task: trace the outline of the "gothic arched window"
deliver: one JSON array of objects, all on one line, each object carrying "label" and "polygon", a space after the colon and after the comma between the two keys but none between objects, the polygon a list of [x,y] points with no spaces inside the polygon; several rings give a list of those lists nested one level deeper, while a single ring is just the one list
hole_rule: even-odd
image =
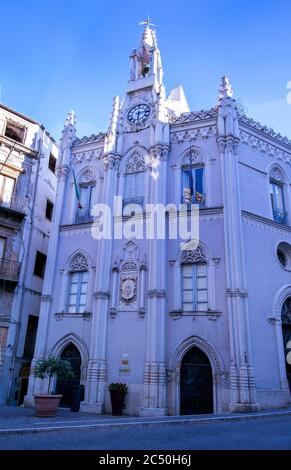
[{"label": "gothic arched window", "polygon": [[84,255],[78,253],[73,259],[70,266],[69,279],[69,284],[67,306],[68,313],[84,313],[86,309],[86,305],[88,285],[88,279],[89,275],[88,270],[88,262]]},{"label": "gothic arched window", "polygon": [[284,189],[284,181],[282,173],[278,167],[273,167],[269,175],[270,191],[271,201],[273,216],[274,221],[281,224],[287,224],[287,214],[285,206]]},{"label": "gothic arched window", "polygon": [[85,223],[93,221],[93,216],[92,212],[93,208],[96,203],[96,177],[91,169],[87,168],[81,175],[79,179],[79,187],[80,197],[76,217],[76,223]]},{"label": "gothic arched window", "polygon": [[207,311],[208,309],[207,275],[207,270],[206,255],[202,247],[199,246],[196,250],[183,250],[181,257],[182,283],[182,309],[184,312],[203,311]]},{"label": "gothic arched window", "polygon": [[131,154],[125,167],[124,182],[123,205],[132,204],[138,204],[143,207],[144,199],[144,179],[145,161],[143,155],[136,151]]},{"label": "gothic arched window", "polygon": [[198,151],[190,149],[190,150],[184,157],[182,163],[182,191],[181,198],[183,204],[198,204],[203,207],[205,202],[204,179],[204,166],[202,160],[201,155]]}]

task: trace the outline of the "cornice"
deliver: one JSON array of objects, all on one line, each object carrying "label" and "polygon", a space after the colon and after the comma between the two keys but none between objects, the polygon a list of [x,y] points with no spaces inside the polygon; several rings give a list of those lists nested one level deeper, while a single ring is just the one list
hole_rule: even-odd
[{"label": "cornice", "polygon": [[93,134],[90,136],[84,136],[81,138],[76,138],[71,146],[74,147],[81,145],[88,144],[92,143],[99,142],[103,141],[105,139],[106,135],[106,134],[101,132],[97,134]]},{"label": "cornice", "polygon": [[244,128],[240,127],[240,140],[241,144],[249,145],[253,150],[256,150],[263,154],[265,154],[279,161],[285,162],[286,164],[291,165],[291,148],[277,141],[270,139],[268,141],[264,135],[258,135],[252,132],[252,130],[245,127]]},{"label": "cornice", "polygon": [[0,136],[0,143],[2,147],[6,147],[10,149],[13,148],[13,151],[25,154],[27,157],[28,155],[33,158],[37,158],[38,152],[30,147],[27,146],[21,143],[15,141],[5,136],[1,135]]},{"label": "cornice", "polygon": [[259,215],[248,212],[243,210],[242,213],[242,219],[244,223],[251,225],[253,225],[264,230],[266,230],[274,232],[284,236],[289,235],[291,235],[291,227],[286,225],[276,223],[276,222],[272,220]]},{"label": "cornice", "polygon": [[85,233],[91,233],[92,223],[86,223],[82,224],[72,224],[64,225],[60,226],[60,235],[64,236],[79,235]]},{"label": "cornice", "polygon": [[249,127],[281,143],[290,147],[290,153],[291,151],[291,140],[286,137],[287,136],[283,136],[279,133],[276,133],[273,129],[269,128],[265,125],[263,125],[259,122],[249,117],[248,117],[244,114],[240,114],[239,117],[239,122],[244,124]]},{"label": "cornice", "polygon": [[174,116],[169,119],[169,122],[171,125],[182,124],[190,122],[200,121],[210,119],[216,118],[217,116],[217,110],[216,108],[212,108],[208,110],[193,111],[185,113],[183,113],[179,116],[178,117]]}]

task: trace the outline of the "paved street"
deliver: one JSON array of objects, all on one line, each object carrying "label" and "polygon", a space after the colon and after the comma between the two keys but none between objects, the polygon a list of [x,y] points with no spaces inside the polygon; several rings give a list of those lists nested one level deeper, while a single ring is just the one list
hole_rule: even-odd
[{"label": "paved street", "polygon": [[291,449],[291,416],[282,416],[282,417],[208,423],[204,424],[176,424],[138,428],[132,428],[101,430],[87,430],[32,433],[21,435],[0,435],[0,449],[14,450],[19,449],[74,449],[87,450],[99,449],[103,450],[138,449],[159,449],[163,450],[178,449],[184,450],[189,449]]}]

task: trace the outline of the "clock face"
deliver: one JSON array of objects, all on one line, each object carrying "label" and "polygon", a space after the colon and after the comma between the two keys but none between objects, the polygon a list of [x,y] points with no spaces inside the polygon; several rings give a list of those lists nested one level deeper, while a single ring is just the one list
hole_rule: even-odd
[{"label": "clock face", "polygon": [[128,122],[131,124],[140,124],[145,122],[149,116],[151,111],[150,106],[146,104],[138,104],[129,110],[127,117]]}]

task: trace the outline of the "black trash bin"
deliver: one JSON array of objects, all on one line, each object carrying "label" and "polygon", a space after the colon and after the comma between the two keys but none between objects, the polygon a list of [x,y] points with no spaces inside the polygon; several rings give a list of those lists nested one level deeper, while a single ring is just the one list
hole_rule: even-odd
[{"label": "black trash bin", "polygon": [[84,385],[80,385],[78,386],[74,386],[72,390],[72,400],[71,411],[76,412],[78,412],[80,408],[80,404],[84,399]]}]

